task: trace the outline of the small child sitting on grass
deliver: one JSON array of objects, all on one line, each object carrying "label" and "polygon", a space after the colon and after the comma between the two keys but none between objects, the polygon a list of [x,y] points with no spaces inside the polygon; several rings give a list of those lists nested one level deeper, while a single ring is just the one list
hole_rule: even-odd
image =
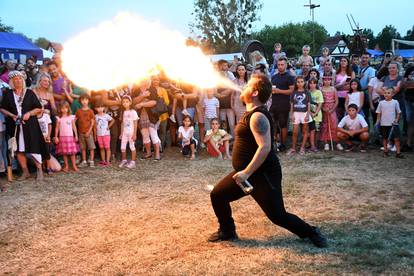
[{"label": "small child sitting on grass", "polygon": [[[207,151],[209,155],[213,157],[227,159],[231,159],[229,147],[229,142],[232,137],[231,135],[227,133],[224,129],[219,129],[220,123],[218,118],[213,118],[210,123],[211,125],[211,129],[207,131],[203,142],[207,144]],[[224,152],[225,156],[223,157]]]}]

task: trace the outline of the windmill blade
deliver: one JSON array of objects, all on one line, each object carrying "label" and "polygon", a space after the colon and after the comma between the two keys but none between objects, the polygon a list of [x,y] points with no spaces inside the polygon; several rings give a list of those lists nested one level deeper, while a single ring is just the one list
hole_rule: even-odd
[{"label": "windmill blade", "polygon": [[359,29],[359,24],[356,23],[352,14],[350,15],[352,19],[352,21],[353,21],[355,26],[356,26],[357,29]]},{"label": "windmill blade", "polygon": [[354,29],[351,22],[349,17],[347,13],[346,16],[350,25],[352,31],[354,32]]}]

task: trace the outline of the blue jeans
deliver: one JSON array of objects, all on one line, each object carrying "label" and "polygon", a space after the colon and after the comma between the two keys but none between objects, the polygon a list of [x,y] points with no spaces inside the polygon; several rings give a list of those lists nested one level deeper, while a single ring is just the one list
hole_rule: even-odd
[{"label": "blue jeans", "polygon": [[406,118],[407,122],[414,122],[414,102],[411,102],[404,99],[405,108]]},{"label": "blue jeans", "polygon": [[[180,112],[182,112],[182,109],[178,107],[177,106],[176,112],[176,116],[177,122],[179,126],[182,126],[182,122],[183,118],[184,115]],[[194,122],[195,111],[196,111],[194,107],[187,107],[187,110],[190,115],[191,118]]]}]

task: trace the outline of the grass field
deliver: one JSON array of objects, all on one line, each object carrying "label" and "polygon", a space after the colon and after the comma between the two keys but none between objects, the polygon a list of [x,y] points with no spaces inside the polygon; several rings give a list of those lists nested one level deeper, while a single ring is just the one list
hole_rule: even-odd
[{"label": "grass field", "polygon": [[285,176],[283,183],[286,208],[312,224],[320,226],[329,239],[329,248],[318,249],[283,229],[273,225],[249,196],[232,204],[240,241],[209,244],[205,239],[218,228],[210,202],[209,193],[205,188],[207,184],[214,183],[231,170],[231,162],[208,159],[203,155],[195,161],[186,161],[172,148],[161,162],[140,161],[136,170],[106,169],[84,169],[80,174],[57,174],[41,184],[32,181],[14,182],[5,193],[0,193],[0,273],[8,275],[25,274],[35,275],[42,274],[62,275],[66,274],[131,275],[208,275],[347,274],[377,274],[414,275],[414,155],[407,155],[403,161],[392,157],[384,160],[377,151],[366,154],[352,153],[322,153],[300,157],[280,157]]}]

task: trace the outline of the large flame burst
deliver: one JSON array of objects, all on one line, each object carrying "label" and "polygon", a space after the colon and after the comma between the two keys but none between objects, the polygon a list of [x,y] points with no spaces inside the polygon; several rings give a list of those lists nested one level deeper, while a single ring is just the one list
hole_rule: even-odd
[{"label": "large flame burst", "polygon": [[169,30],[156,23],[150,22],[126,12],[117,15],[113,20],[103,22],[96,27],[87,30],[66,42],[62,54],[62,69],[72,81],[78,85],[92,90],[109,89],[117,87],[127,83],[137,82],[154,73],[153,69],[162,68],[169,78],[188,83],[204,88],[213,87],[224,81],[215,70],[208,57],[203,54],[200,48],[187,46],[185,37],[178,32]]}]

